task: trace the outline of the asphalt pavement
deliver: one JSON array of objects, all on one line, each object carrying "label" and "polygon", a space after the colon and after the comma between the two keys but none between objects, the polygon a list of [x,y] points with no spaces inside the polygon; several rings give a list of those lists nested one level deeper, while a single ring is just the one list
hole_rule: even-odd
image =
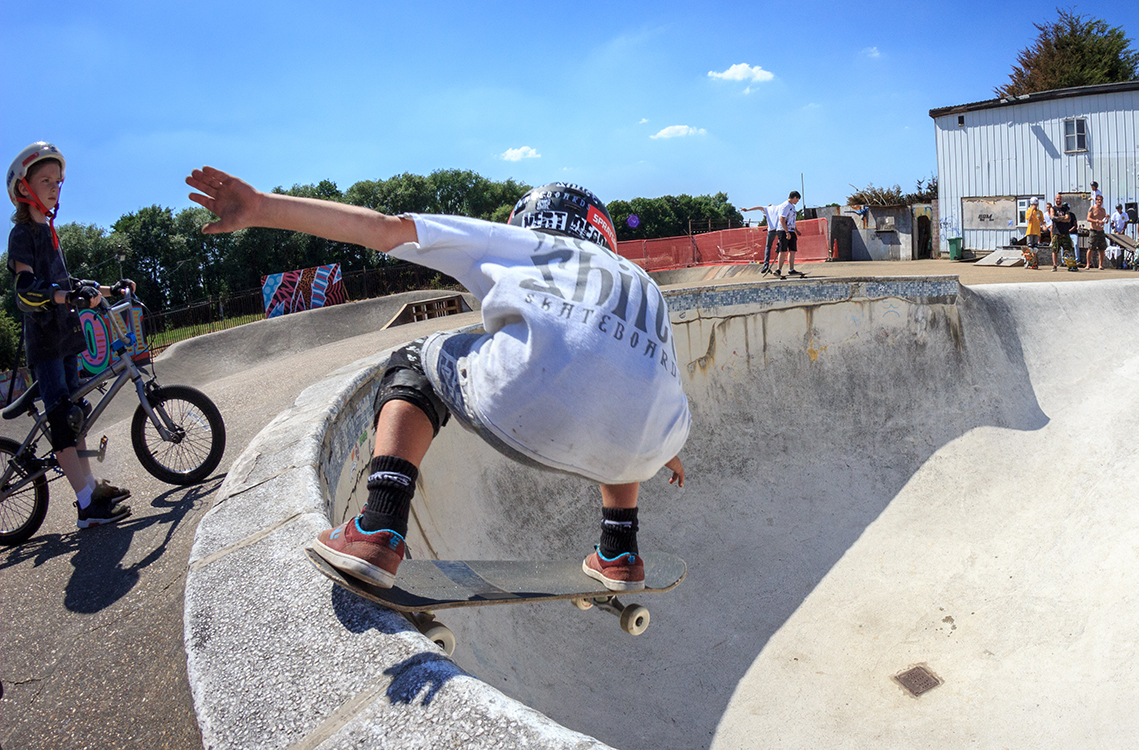
[{"label": "asphalt pavement", "polygon": [[[77,531],[71,492],[62,479],[51,485],[53,499],[41,531],[24,545],[0,550],[0,678],[5,690],[0,705],[0,747],[10,750],[45,748],[192,748],[202,746],[187,679],[183,635],[183,590],[189,554],[198,522],[212,504],[225,472],[253,437],[305,388],[339,367],[439,324],[415,324],[402,332],[379,329],[408,299],[404,295],[252,324],[181,345],[156,362],[160,383],[193,385],[205,391],[220,408],[227,425],[227,449],[216,475],[197,487],[180,488],[162,484],[144,472],[133,455],[129,437],[130,393],[120,394],[118,408],[104,419],[110,446],[102,473],[133,490],[132,517],[117,526]],[[888,275],[959,275],[963,284],[1139,278],[1130,271],[1082,271],[1078,274],[940,261],[803,264],[812,277]],[[690,270],[671,283],[724,283],[748,268],[729,275]],[[0,434],[21,438],[30,425],[23,419],[0,425]],[[438,294],[427,292],[410,295],[419,299]]]},{"label": "asphalt pavement", "polygon": [[[435,321],[382,331],[382,327],[407,301],[442,296],[427,290],[263,321],[182,343],[157,358],[159,383],[194,385],[216,402],[227,424],[227,450],[215,475],[196,487],[171,487],[151,477],[139,465],[129,442],[130,417],[138,401],[122,391],[94,435],[109,436],[108,459],[95,471],[132,490],[132,517],[117,525],[79,531],[75,525],[74,496],[62,477],[50,484],[50,508],[40,531],[24,545],[0,549],[0,673],[5,692],[0,703],[0,746],[3,750],[146,748],[196,748],[202,745],[187,679],[183,635],[183,589],[188,559],[198,521],[210,507],[226,471],[250,440],[306,387],[345,364],[409,338],[408,329],[439,326]],[[26,417],[0,424],[0,434],[22,440],[32,423]]]}]

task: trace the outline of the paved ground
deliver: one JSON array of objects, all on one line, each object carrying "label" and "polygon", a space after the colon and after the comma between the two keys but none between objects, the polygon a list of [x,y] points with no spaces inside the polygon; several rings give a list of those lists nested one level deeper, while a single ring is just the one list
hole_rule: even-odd
[{"label": "paved ground", "polygon": [[[227,422],[227,449],[216,476],[196,488],[175,488],[157,481],[140,469],[129,439],[130,393],[121,392],[105,423],[110,441],[105,473],[133,491],[131,519],[121,524],[79,532],[75,526],[74,499],[62,478],[52,483],[48,516],[38,534],[24,545],[0,550],[0,676],[5,690],[0,705],[0,746],[8,750],[72,748],[190,748],[202,745],[186,677],[182,614],[186,565],[198,520],[208,508],[226,470],[253,436],[311,384],[342,365],[407,339],[406,330],[434,323],[378,331],[409,299],[440,296],[434,291],[341,306],[255,324],[187,342],[158,359],[157,370],[161,384],[195,384],[215,401]],[[0,425],[0,434],[22,439],[31,423],[25,418]]]},{"label": "paved ground", "polygon": [[[162,382],[197,384],[215,400],[226,418],[229,440],[219,475],[197,488],[181,489],[159,484],[141,471],[131,454],[126,422],[106,423],[111,442],[110,475],[135,490],[133,519],[117,527],[77,533],[66,487],[53,483],[54,500],[41,532],[25,545],[0,552],[0,677],[6,690],[0,705],[0,746],[7,748],[183,748],[201,745],[187,684],[182,639],[182,590],[187,559],[197,521],[209,507],[223,472],[251,438],[304,388],[338,366],[406,338],[406,334],[381,333],[352,337],[351,332],[375,329],[395,312],[384,307],[362,324],[348,307],[300,316],[200,340],[158,369]],[[1057,272],[985,267],[946,261],[921,261],[909,263],[832,263],[808,265],[812,276],[920,275],[955,274],[966,284],[1130,278],[1139,276],[1125,271]],[[8,423],[0,431],[11,436],[22,429]]]}]

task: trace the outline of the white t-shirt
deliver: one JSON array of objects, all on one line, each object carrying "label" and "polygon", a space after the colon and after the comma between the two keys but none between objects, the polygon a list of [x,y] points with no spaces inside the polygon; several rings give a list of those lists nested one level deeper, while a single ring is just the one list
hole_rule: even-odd
[{"label": "white t-shirt", "polygon": [[768,227],[769,231],[777,231],[779,228],[779,207],[774,204],[771,204],[766,207],[765,211],[767,218]]},{"label": "white t-shirt", "polygon": [[1111,231],[1115,233],[1121,233],[1125,231],[1127,224],[1130,220],[1128,213],[1125,211],[1115,211],[1110,218],[1110,223]]},{"label": "white t-shirt", "polygon": [[637,265],[595,244],[507,225],[461,217],[413,215],[419,241],[394,248],[390,255],[438,270],[457,279],[483,303],[481,312],[486,333],[467,358],[468,404],[485,426],[504,442],[545,465],[611,484],[643,481],[654,475],[685,444],[692,420],[682,386],[667,306],[656,283]]},{"label": "white t-shirt", "polygon": [[[795,229],[796,211],[796,205],[792,203],[790,199],[778,206],[777,210],[779,218],[785,219],[786,228],[789,232]],[[781,231],[784,228],[783,223],[777,219],[776,224],[776,228]]]}]

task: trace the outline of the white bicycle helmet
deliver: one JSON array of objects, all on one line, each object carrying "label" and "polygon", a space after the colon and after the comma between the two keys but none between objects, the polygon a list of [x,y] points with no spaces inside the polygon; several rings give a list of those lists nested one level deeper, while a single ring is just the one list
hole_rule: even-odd
[{"label": "white bicycle helmet", "polygon": [[65,178],[66,164],[65,159],[57,147],[50,143],[41,141],[31,144],[21,151],[14,160],[8,170],[6,178],[6,186],[11,201],[15,206],[20,202],[16,189],[17,182],[24,180],[31,166],[42,159],[55,159],[60,163],[61,179]]}]

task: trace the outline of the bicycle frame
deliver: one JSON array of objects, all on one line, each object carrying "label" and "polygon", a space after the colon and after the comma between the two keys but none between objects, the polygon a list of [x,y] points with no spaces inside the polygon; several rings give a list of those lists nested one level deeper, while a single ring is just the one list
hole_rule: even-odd
[{"label": "bicycle frame", "polygon": [[[164,423],[153,410],[147,397],[147,391],[154,387],[155,376],[134,363],[128,350],[127,341],[133,342],[134,337],[123,322],[122,314],[132,308],[132,296],[129,290],[124,290],[123,300],[112,306],[103,298],[100,305],[101,314],[109,319],[112,338],[109,344],[113,361],[104,371],[84,381],[71,399],[76,404],[97,389],[102,391],[109,381],[113,381],[85,419],[77,433],[77,440],[82,441],[110,403],[129,380],[133,382],[141,407],[164,440],[178,440],[172,425]],[[42,456],[35,455],[38,439],[49,438],[46,411],[37,409],[34,400],[29,406],[29,413],[36,417],[35,423],[22,443],[16,455],[28,455],[27,466],[36,469],[10,488],[13,493],[51,471],[60,469],[53,450]],[[9,463],[0,477],[0,486],[8,487],[15,468]],[[81,456],[102,459],[106,445],[105,437],[97,451],[82,451]],[[59,475],[50,477],[48,481],[54,480]],[[144,373],[149,379],[144,381]]]}]

